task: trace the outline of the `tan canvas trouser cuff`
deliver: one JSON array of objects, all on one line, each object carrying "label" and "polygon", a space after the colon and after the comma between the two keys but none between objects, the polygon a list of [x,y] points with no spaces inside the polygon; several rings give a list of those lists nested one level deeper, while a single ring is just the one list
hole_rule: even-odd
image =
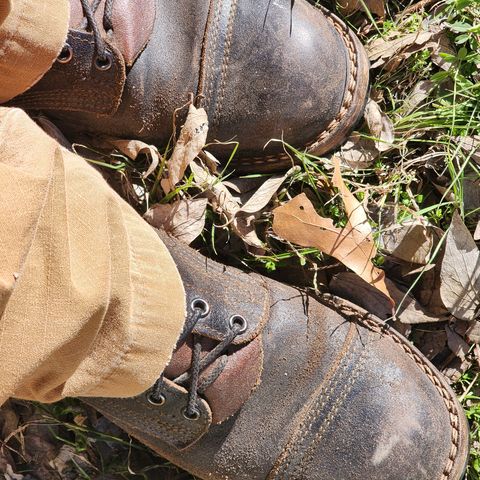
[{"label": "tan canvas trouser cuff", "polygon": [[83,159],[62,147],[38,127],[21,109],[0,107],[0,293],[0,357],[3,361],[0,379],[0,403],[9,396],[50,403],[66,396],[134,396],[151,387],[168,362],[185,321],[185,291],[174,261],[156,232],[125,202],[110,188],[100,174]]},{"label": "tan canvas trouser cuff", "polygon": [[[29,89],[48,71],[63,47],[68,31],[70,9],[68,0],[9,0],[0,10],[0,103],[5,102]],[[2,16],[5,17],[2,23]]]}]

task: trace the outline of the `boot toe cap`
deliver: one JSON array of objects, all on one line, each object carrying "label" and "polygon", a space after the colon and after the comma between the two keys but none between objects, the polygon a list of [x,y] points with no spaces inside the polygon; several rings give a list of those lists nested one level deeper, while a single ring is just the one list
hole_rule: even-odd
[{"label": "boot toe cap", "polygon": [[[230,140],[233,134],[240,144],[236,162],[238,167],[270,168],[269,159],[279,167],[279,155],[285,149],[280,142],[267,142],[271,139],[282,140],[291,145],[314,154],[321,154],[339,145],[362,115],[368,89],[368,59],[359,41],[337,17],[325,10],[313,7],[306,2],[296,2],[291,9],[288,1],[274,2],[262,1],[254,13],[249,2],[239,2],[230,20],[232,40],[223,56],[222,68],[205,68],[220,83],[205,82],[212,87],[205,92],[210,122],[210,139]],[[227,154],[226,147],[215,146],[217,155]],[[284,155],[283,160],[288,162],[288,156]]]},{"label": "boot toe cap", "polygon": [[350,359],[346,375],[338,369],[311,405],[272,473],[271,478],[366,479],[459,480],[463,477],[468,457],[468,427],[463,411],[454,394],[440,373],[403,337],[389,329],[382,330],[381,324],[367,318],[368,325],[358,325],[360,343],[350,348],[357,351]]}]

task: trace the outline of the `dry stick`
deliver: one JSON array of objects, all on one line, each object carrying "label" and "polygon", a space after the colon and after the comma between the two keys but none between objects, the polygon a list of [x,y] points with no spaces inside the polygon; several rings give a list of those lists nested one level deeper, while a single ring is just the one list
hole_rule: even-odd
[{"label": "dry stick", "polygon": [[405,9],[402,13],[403,14],[409,14],[425,8],[428,7],[433,4],[438,2],[440,0],[421,0],[421,1]]}]

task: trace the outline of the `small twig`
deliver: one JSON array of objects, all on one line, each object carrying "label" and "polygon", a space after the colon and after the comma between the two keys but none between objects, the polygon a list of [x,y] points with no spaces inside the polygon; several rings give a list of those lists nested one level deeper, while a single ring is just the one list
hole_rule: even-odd
[{"label": "small twig", "polygon": [[407,14],[407,15],[426,8],[440,1],[438,0],[421,0],[420,2],[416,3],[405,9],[402,13],[403,14]]},{"label": "small twig", "polygon": [[471,383],[468,386],[464,393],[460,396],[459,401],[461,404],[465,399],[466,397],[470,392],[474,385],[478,379],[480,375],[480,372],[478,372],[475,376]]}]

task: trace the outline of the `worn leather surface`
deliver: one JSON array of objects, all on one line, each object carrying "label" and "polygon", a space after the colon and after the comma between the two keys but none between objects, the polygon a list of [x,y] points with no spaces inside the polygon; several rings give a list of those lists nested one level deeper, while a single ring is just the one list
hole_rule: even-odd
[{"label": "worn leather surface", "polygon": [[[334,297],[312,298],[293,288],[252,275],[229,296],[218,296],[216,276],[221,276],[223,288],[228,288],[228,278],[235,276],[244,279],[247,275],[229,267],[217,267],[212,261],[200,259],[204,269],[195,272],[186,288],[201,292],[215,308],[222,302],[226,311],[234,311],[256,290],[268,290],[268,318],[254,334],[255,341],[261,341],[263,353],[260,378],[241,408],[220,424],[212,424],[207,432],[191,446],[180,451],[160,428],[155,433],[156,411],[143,406],[141,401],[126,399],[89,399],[85,400],[119,425],[174,463],[203,479],[255,480],[264,479],[311,480],[377,479],[408,480],[460,480],[466,462],[468,449],[468,428],[460,406],[442,376],[408,341],[367,312]],[[182,274],[198,261],[199,255],[186,247],[174,248],[174,241],[167,243]],[[244,362],[224,384],[216,400],[222,399],[228,404],[230,395],[242,381],[242,370],[250,368]]]},{"label": "worn leather surface", "polygon": [[[164,146],[171,138],[174,112],[187,103],[190,94],[198,95],[197,100],[204,103],[209,115],[211,126],[208,141],[239,141],[239,150],[234,160],[237,168],[264,170],[277,169],[292,162],[280,142],[268,142],[272,139],[282,139],[295,147],[319,154],[338,146],[361,116],[368,90],[368,60],[360,43],[339,19],[327,11],[313,7],[304,0],[259,0],[253,3],[249,0],[143,0],[139,2],[114,0],[114,31],[105,37],[122,52],[128,71],[120,105],[114,113],[106,117],[91,114],[91,109],[78,108],[76,113],[65,113],[65,105],[30,103],[29,108],[50,109],[50,115],[58,119],[73,139],[77,133],[86,131],[127,138],[136,138]],[[211,147],[220,158],[229,157],[232,145]],[[184,108],[176,117],[176,127],[181,126],[187,112]],[[152,1],[156,2],[156,16],[151,11]],[[150,22],[155,19],[150,36]],[[147,35],[151,38],[143,49]]]}]

